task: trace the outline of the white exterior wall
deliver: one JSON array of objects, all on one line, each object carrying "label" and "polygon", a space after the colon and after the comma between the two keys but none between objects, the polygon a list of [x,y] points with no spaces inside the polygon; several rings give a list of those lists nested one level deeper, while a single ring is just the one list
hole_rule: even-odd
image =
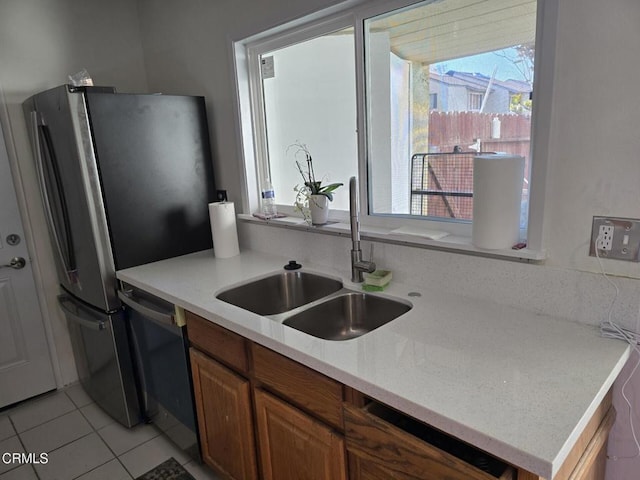
[{"label": "white exterior wall", "polygon": [[[316,179],[322,181],[324,185],[338,183],[348,184],[350,176],[357,174],[357,157],[355,75],[353,59],[354,41],[352,35],[330,35],[316,39],[312,42],[300,44],[274,52],[275,77],[263,80],[267,126],[269,133],[269,155],[277,203],[293,205],[295,198],[294,185],[302,185],[302,180],[294,161],[299,160],[306,172],[304,155],[293,156],[298,147],[288,148],[293,144],[299,142],[307,145],[312,156]],[[348,188],[341,188],[336,191],[330,209],[349,210]],[[315,89],[318,79],[322,79],[321,87]]]}]

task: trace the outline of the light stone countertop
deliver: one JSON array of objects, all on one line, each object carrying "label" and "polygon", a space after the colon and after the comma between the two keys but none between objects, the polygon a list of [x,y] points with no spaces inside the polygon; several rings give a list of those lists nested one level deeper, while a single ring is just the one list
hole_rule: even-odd
[{"label": "light stone countertop", "polygon": [[[457,293],[424,291],[418,286],[392,282],[382,295],[399,298],[414,305],[410,311],[393,321],[361,337],[345,341],[329,341],[316,338],[216,299],[217,292],[248,280],[281,271],[289,259],[250,251],[228,259],[215,259],[211,250],[118,271],[117,278],[215,322],[222,326],[276,351],[517,466],[549,479],[557,473],[586,424],[622,369],[629,355],[629,348],[623,341],[600,338],[597,328],[467,297]],[[320,265],[304,264],[303,270],[329,275],[342,280],[345,287],[360,290],[359,286]],[[408,292],[420,292],[420,297],[409,297]]]}]

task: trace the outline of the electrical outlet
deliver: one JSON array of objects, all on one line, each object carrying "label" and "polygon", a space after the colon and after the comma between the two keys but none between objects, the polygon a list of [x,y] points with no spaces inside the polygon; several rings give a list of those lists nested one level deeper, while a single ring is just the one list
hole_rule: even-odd
[{"label": "electrical outlet", "polygon": [[595,216],[593,218],[589,256],[596,256],[596,246],[598,255],[602,258],[623,260],[635,262],[640,262],[640,220],[634,219],[611,217],[599,217]]},{"label": "electrical outlet", "polygon": [[597,243],[596,247],[600,250],[607,251],[611,251],[613,242],[614,226],[612,225],[599,225],[599,234],[597,239]]}]

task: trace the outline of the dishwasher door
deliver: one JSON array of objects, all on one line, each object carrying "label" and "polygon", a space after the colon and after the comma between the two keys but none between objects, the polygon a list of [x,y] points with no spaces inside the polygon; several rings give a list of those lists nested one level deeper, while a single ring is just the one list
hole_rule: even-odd
[{"label": "dishwasher door", "polygon": [[186,327],[177,325],[175,319],[175,308],[172,304],[124,283],[118,294],[125,306],[126,317],[131,328],[134,357],[137,366],[143,407],[146,417],[158,427],[171,440],[193,458],[200,460],[196,421],[186,334]]}]

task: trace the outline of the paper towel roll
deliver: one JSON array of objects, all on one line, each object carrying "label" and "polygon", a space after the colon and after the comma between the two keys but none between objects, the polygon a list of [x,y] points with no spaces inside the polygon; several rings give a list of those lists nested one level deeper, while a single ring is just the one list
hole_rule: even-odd
[{"label": "paper towel roll", "polygon": [[234,202],[217,202],[208,204],[214,251],[214,256],[218,258],[228,258],[239,254],[239,250]]},{"label": "paper towel roll", "polygon": [[487,249],[500,249],[509,248],[518,242],[522,191],[524,170],[524,160],[523,156],[500,154],[487,154],[474,157],[473,168],[473,186],[474,184],[472,235],[472,243],[477,247]]}]

